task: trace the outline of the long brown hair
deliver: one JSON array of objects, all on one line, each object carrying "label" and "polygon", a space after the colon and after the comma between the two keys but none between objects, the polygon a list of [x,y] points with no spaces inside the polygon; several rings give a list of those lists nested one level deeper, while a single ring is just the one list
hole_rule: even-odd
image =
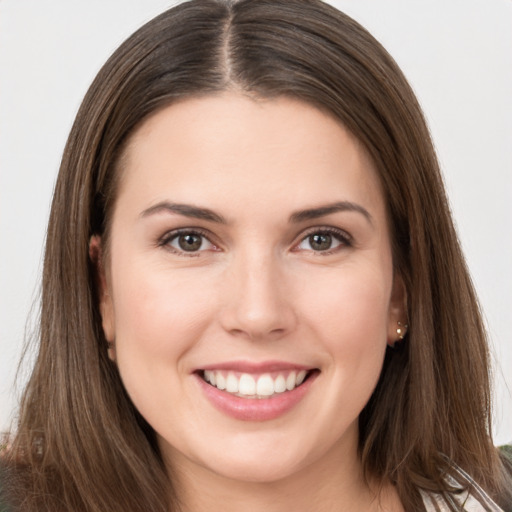
[{"label": "long brown hair", "polygon": [[409,332],[401,346],[387,353],[380,381],[360,417],[360,453],[366,474],[393,481],[406,510],[422,509],[419,490],[447,492],[446,475],[452,473],[452,462],[467,472],[494,497],[505,493],[506,478],[490,435],[489,355],[479,308],[452,222],[438,165],[426,124],[414,94],[394,61],[376,40],[352,19],[318,0],[192,0],[163,13],[136,32],[111,57],[92,84],[79,111],[66,146],[52,204],[44,264],[39,353],[21,405],[19,425],[6,458],[8,475],[6,480],[12,499],[23,510],[123,511],[134,510],[168,511],[180,508],[172,499],[172,475],[167,475],[152,430],[130,402],[114,364],[108,359],[95,292],[95,269],[87,253],[92,234],[107,236],[122,163],[122,153],[130,135],[150,114],[180,99],[233,89],[258,97],[271,98],[285,95],[305,101],[333,115],[363,143],[373,159],[383,187],[391,225],[395,271],[401,275],[407,288]]}]

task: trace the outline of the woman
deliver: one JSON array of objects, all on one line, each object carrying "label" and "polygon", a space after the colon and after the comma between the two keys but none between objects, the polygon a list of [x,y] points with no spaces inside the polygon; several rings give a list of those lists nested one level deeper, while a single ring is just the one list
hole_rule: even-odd
[{"label": "woman", "polygon": [[494,449],[489,433],[488,353],[481,318],[450,216],[429,134],[414,95],[393,60],[363,28],[336,10],[316,1],[243,1],[231,3],[201,0],[183,4],[154,19],[125,42],[102,69],[85,97],[66,147],[52,205],[44,266],[40,353],[23,399],[18,430],[4,456],[4,487],[14,510],[206,510],[220,503],[225,510],[463,510],[505,510],[511,499],[507,464]]}]

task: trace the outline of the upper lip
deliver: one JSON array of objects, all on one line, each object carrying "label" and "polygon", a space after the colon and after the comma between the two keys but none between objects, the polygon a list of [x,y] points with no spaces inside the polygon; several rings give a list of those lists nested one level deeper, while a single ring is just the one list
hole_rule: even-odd
[{"label": "upper lip", "polygon": [[306,370],[306,371],[315,369],[314,367],[283,361],[264,361],[260,362],[242,361],[226,361],[224,362],[210,364],[202,367],[197,370],[203,370],[212,371],[217,370],[232,371],[244,373],[261,373],[298,370]]}]

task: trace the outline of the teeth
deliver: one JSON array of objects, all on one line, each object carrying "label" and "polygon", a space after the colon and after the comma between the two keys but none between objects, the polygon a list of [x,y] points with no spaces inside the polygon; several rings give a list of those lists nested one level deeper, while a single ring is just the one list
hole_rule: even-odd
[{"label": "teeth", "polygon": [[229,373],[227,377],[226,384],[226,391],[230,392],[231,393],[237,393],[239,390],[239,382],[235,375],[233,373]]},{"label": "teeth", "polygon": [[242,374],[240,378],[239,385],[239,393],[243,395],[252,395],[256,394],[256,384],[255,380],[251,375],[247,374]]},{"label": "teeth", "polygon": [[218,373],[215,375],[216,387],[221,390],[222,390],[226,389],[226,380],[224,376],[220,373]]},{"label": "teeth", "polygon": [[282,393],[286,391],[291,391],[303,383],[307,375],[307,371],[303,370],[297,371],[292,371],[287,374],[277,374],[274,379],[270,374],[263,374],[257,377],[247,373],[237,374],[233,372],[224,373],[221,371],[204,370],[204,380],[221,390],[246,398],[266,398],[278,393]]},{"label": "teeth", "polygon": [[209,382],[213,385],[215,385],[215,377],[214,372],[207,370],[205,370],[204,373],[204,379],[208,382]]},{"label": "teeth", "polygon": [[294,389],[296,385],[296,372],[292,371],[288,376],[286,380],[286,389],[289,390],[289,391]]},{"label": "teeth", "polygon": [[307,372],[303,370],[299,371],[296,377],[296,386],[299,386],[304,381]]},{"label": "teeth", "polygon": [[257,382],[256,390],[256,394],[262,396],[270,396],[274,394],[274,381],[270,375],[262,375]]},{"label": "teeth", "polygon": [[277,393],[281,393],[285,391],[286,391],[286,381],[283,375],[280,375],[275,379],[274,384],[274,391]]}]

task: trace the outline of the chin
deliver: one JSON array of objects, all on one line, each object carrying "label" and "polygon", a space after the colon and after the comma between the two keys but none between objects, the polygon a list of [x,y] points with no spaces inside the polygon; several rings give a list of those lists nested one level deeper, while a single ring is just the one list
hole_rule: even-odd
[{"label": "chin", "polygon": [[279,442],[272,442],[264,436],[259,439],[253,439],[251,443],[242,443],[222,449],[216,450],[217,453],[204,454],[202,458],[205,466],[219,475],[229,479],[244,482],[265,484],[285,480],[290,476],[298,474],[311,464],[315,459],[315,454],[310,452],[307,446],[297,446],[297,442],[292,440],[279,439]]},{"label": "chin", "polygon": [[212,469],[220,476],[232,480],[249,483],[269,484],[284,480],[300,472],[303,468],[300,464],[294,463],[287,463],[284,461],[276,461],[274,457],[270,457],[263,460],[254,461],[250,460],[234,460]]}]

